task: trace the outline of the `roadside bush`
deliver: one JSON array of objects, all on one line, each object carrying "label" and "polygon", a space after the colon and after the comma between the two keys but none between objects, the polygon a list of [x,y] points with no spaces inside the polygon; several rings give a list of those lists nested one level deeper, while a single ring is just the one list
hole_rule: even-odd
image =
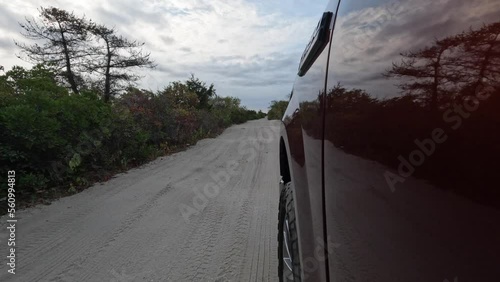
[{"label": "roadside bush", "polygon": [[[245,122],[251,119],[261,118],[263,114],[240,107],[240,99],[232,97],[218,97],[212,85],[208,86],[192,76],[187,82],[173,82],[164,89],[156,93],[131,87],[111,104],[102,101],[100,93],[84,90],[77,95],[69,93],[67,89],[59,85],[52,71],[42,66],[37,66],[29,70],[19,67],[15,67],[0,78],[0,131],[0,169],[4,171],[15,170],[17,182],[16,191],[17,200],[22,203],[35,203],[43,199],[74,193],[96,181],[107,179],[114,172],[136,166],[161,155],[195,143],[202,138],[213,137],[232,124]],[[0,199],[5,198],[7,189],[6,175],[1,175]]]},{"label": "roadside bush", "polygon": [[268,112],[268,119],[271,120],[280,120],[282,119],[288,105],[288,101],[272,101]]}]

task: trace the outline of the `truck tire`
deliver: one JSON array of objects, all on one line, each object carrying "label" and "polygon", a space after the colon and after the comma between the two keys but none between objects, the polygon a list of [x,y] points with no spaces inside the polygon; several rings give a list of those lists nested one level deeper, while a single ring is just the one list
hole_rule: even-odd
[{"label": "truck tire", "polygon": [[291,281],[298,282],[302,281],[301,276],[301,271],[299,251],[296,216],[295,215],[295,206],[292,187],[290,182],[285,184],[280,194],[279,210],[278,217],[278,253],[279,263],[278,267],[279,279],[280,282],[287,282]]}]

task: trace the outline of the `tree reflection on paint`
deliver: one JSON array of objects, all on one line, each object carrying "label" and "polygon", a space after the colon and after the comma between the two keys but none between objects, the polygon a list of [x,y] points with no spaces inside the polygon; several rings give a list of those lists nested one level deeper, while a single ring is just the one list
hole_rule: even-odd
[{"label": "tree reflection on paint", "polygon": [[[494,186],[497,173],[496,164],[500,151],[500,23],[496,22],[476,30],[469,30],[447,38],[435,40],[429,47],[416,51],[401,52],[401,61],[393,63],[390,69],[383,74],[386,78],[397,80],[402,95],[391,99],[378,99],[361,89],[348,89],[339,84],[329,90],[326,96],[327,117],[325,138],[346,152],[378,161],[391,167],[398,166],[398,156],[404,156],[416,149],[415,140],[427,139],[435,128],[443,128],[449,137],[423,165],[417,169],[415,176],[427,179],[440,187],[453,190],[463,195],[484,203],[500,206],[500,190]],[[484,94],[486,88],[488,90],[486,99],[477,99],[478,94]]]}]

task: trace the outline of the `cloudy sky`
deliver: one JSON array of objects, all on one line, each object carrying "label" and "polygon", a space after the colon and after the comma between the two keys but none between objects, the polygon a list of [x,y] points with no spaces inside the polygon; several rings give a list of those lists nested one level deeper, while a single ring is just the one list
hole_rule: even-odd
[{"label": "cloudy sky", "polygon": [[[146,43],[145,50],[151,52],[153,60],[159,65],[155,70],[148,70],[140,83],[141,87],[154,90],[160,89],[171,81],[187,79],[193,73],[202,80],[214,83],[220,96],[236,96],[241,98],[243,104],[252,109],[266,109],[271,100],[283,99],[291,90],[301,54],[327,4],[328,0],[120,0],[92,0],[80,1],[52,0],[44,2],[44,6],[52,6],[71,11],[78,15],[83,15],[95,21],[115,28],[123,35]],[[26,17],[37,16],[40,2],[31,0],[0,0],[0,64],[9,69],[14,65],[30,65],[15,57],[20,52],[14,44],[14,40],[28,42],[19,34],[20,30],[18,23]]]}]

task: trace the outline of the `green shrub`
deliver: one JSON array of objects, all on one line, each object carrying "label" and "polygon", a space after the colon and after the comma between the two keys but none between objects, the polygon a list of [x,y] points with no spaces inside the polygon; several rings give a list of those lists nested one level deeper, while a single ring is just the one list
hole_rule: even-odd
[{"label": "green shrub", "polygon": [[280,120],[282,119],[288,105],[288,101],[272,101],[268,112],[268,119],[271,120]]},{"label": "green shrub", "polygon": [[[263,118],[263,114],[241,107],[239,99],[232,97],[219,97],[215,95],[215,89],[193,77],[186,82],[173,82],[164,89],[155,93],[130,87],[121,97],[114,100],[112,104],[103,102],[99,93],[82,89],[79,95],[71,94],[63,87],[57,84],[54,74],[48,69],[40,65],[29,70],[19,67],[15,67],[0,78],[0,129],[3,133],[0,137],[0,167],[2,171],[15,170],[18,177],[18,200],[28,202],[52,195],[72,194],[98,180],[106,177],[113,172],[141,164],[171,150],[195,143],[200,139],[216,135],[232,124],[245,122],[251,119]],[[7,187],[2,175],[0,198],[5,197]]]}]

